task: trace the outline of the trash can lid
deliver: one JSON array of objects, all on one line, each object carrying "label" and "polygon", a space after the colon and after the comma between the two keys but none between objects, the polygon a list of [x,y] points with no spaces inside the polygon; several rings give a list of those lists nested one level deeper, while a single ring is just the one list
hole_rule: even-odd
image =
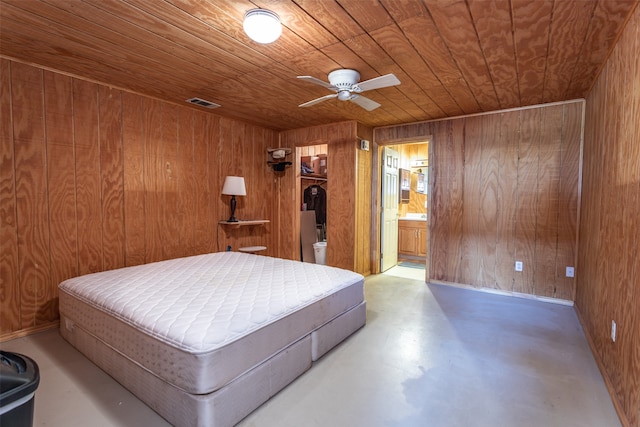
[{"label": "trash can lid", "polygon": [[0,405],[5,406],[34,392],[37,388],[39,384],[39,370],[37,365],[33,360],[26,356],[20,354],[3,351],[0,351]]}]

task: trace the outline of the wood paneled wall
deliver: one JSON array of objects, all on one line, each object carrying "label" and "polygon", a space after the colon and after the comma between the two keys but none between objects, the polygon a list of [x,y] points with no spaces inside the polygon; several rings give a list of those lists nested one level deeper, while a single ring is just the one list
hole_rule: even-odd
[{"label": "wood paneled wall", "polygon": [[[583,102],[566,103],[439,121],[375,129],[375,140],[379,145],[430,138],[429,179],[430,279],[525,294],[569,300],[574,298],[574,279],[565,278],[565,266],[575,266],[578,207],[580,156]],[[515,260],[524,261],[524,272],[514,272]]]},{"label": "wood paneled wall", "polygon": [[[370,274],[370,242],[369,233],[363,230],[370,230],[371,158],[370,152],[360,152],[358,133],[372,132],[351,121],[280,132],[281,146],[293,149],[297,147],[323,144],[327,145],[328,176],[327,181],[327,264],[356,271],[363,274]],[[287,170],[280,178],[280,220],[283,227],[291,225],[286,242],[281,244],[283,251],[281,255],[294,259],[299,259],[299,206],[294,195],[300,194],[300,167],[298,158],[293,174]],[[364,215],[359,211],[367,211]]]},{"label": "wood paneled wall", "polygon": [[357,129],[357,136],[355,145],[356,157],[356,167],[355,178],[356,182],[355,205],[355,225],[354,270],[366,276],[372,273],[372,261],[376,257],[372,253],[371,238],[372,220],[373,208],[372,210],[373,194],[378,190],[372,187],[373,161],[372,151],[363,151],[359,149],[359,140],[364,139],[371,141],[373,140],[373,130],[363,125],[358,124]]},{"label": "wood paneled wall", "polygon": [[[177,257],[222,250],[229,244],[234,250],[243,245],[266,245],[268,254],[279,255],[278,246],[271,237],[278,234],[276,203],[271,203],[277,190],[272,171],[267,165],[266,147],[277,146],[277,132],[219,117],[213,114],[140,96],[15,62],[2,59],[0,63],[0,266],[0,340],[48,327],[58,320],[57,285],[66,278],[83,274]],[[217,226],[218,221],[229,217],[228,197],[220,194],[225,175],[245,176],[248,196],[239,198],[237,216],[242,219],[265,218],[273,221],[265,226],[249,227]]]},{"label": "wood paneled wall", "polygon": [[[640,427],[640,172],[640,7],[634,13],[590,93],[586,102],[583,186],[577,278],[579,282],[576,298],[576,307],[584,327],[624,425]],[[615,343],[610,339],[611,321],[617,322],[617,337]]]}]

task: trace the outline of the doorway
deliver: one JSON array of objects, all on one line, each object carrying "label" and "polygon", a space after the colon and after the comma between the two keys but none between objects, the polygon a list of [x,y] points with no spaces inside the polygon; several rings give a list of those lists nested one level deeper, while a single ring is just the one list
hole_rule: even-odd
[{"label": "doorway", "polygon": [[[380,195],[379,237],[380,241],[380,272],[384,272],[398,265],[405,267],[424,269],[424,278],[428,280],[429,245],[430,247],[428,213],[429,175],[428,161],[429,155],[429,144],[427,140],[417,142],[411,141],[379,147],[379,160],[380,186],[378,190]],[[397,158],[397,163],[393,160]]]}]

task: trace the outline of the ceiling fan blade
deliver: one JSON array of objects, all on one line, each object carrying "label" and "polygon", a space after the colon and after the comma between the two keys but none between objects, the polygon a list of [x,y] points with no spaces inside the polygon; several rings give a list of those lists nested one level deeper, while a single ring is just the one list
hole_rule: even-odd
[{"label": "ceiling fan blade", "polygon": [[368,111],[371,111],[381,106],[382,105],[370,99],[360,95],[355,94],[354,93],[350,99],[351,102],[353,102]]},{"label": "ceiling fan blade", "polygon": [[355,85],[362,91],[377,89],[386,87],[398,85],[401,83],[397,77],[393,74],[388,74],[383,76],[378,77],[358,83]]},{"label": "ceiling fan blade", "polygon": [[331,90],[337,90],[337,88],[329,83],[311,76],[297,76],[297,78],[303,80],[322,86]]},{"label": "ceiling fan blade", "polygon": [[339,95],[335,94],[330,94],[307,102],[299,105],[299,107],[308,107],[317,104],[321,102],[332,98],[335,98]]}]

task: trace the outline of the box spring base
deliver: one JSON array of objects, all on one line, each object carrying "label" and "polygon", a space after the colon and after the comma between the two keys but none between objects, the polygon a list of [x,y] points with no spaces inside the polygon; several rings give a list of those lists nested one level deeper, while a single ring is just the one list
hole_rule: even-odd
[{"label": "box spring base", "polygon": [[366,302],[359,305],[335,318],[306,336],[284,348],[269,358],[223,387],[211,393],[202,395],[190,394],[164,381],[135,362],[87,332],[61,314],[60,332],[63,338],[85,355],[89,359],[172,424],[178,426],[218,427],[233,426],[311,367],[312,363],[366,323]]}]

